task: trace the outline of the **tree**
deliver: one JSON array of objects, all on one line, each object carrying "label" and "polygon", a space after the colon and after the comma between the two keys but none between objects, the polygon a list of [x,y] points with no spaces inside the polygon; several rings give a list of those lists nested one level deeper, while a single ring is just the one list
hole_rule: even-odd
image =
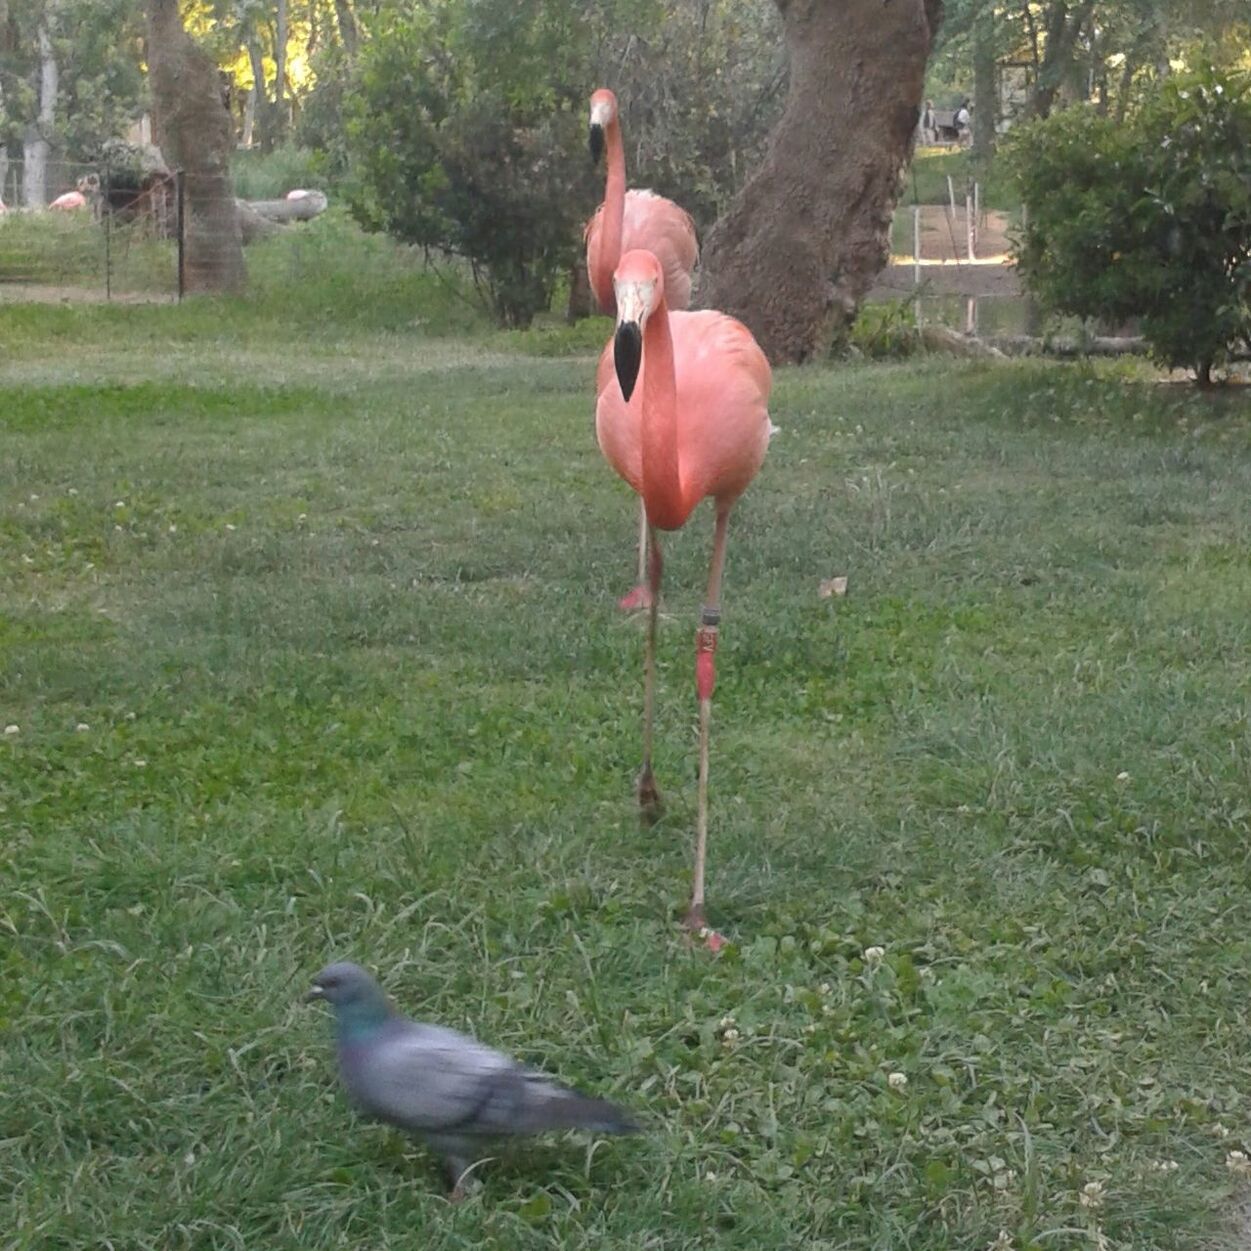
[{"label": "tree", "polygon": [[25,202],[36,207],[73,184],[53,162],[82,162],[95,158],[103,141],[115,136],[141,111],[142,83],[138,29],[132,0],[32,0],[19,4],[0,0],[0,168],[16,152],[25,156]]},{"label": "tree", "polygon": [[1010,157],[1029,214],[1018,248],[1018,266],[1029,288],[1050,308],[1071,314],[1117,321],[1139,318],[1155,358],[1167,365],[1192,367],[1201,386],[1238,347],[1251,350],[1251,74],[1210,68],[1165,79],[1130,124],[1119,124],[1088,107],[1065,110],[1014,135]]},{"label": "tree", "polygon": [[736,315],[751,328],[773,361],[803,361],[823,352],[836,334],[845,333],[863,296],[887,260],[891,218],[898,194],[900,170],[910,154],[918,118],[926,64],[942,11],[941,0],[777,0],[790,59],[790,85],[784,112],[771,138],[768,154],[711,233],[704,252],[699,302]]},{"label": "tree", "polygon": [[232,122],[222,99],[220,79],[213,59],[190,38],[181,22],[178,0],[147,0],[148,55],[157,139],[169,163],[185,173],[184,225],[186,286],[189,291],[232,292],[241,290],[247,279],[229,171],[229,158],[234,146]]}]

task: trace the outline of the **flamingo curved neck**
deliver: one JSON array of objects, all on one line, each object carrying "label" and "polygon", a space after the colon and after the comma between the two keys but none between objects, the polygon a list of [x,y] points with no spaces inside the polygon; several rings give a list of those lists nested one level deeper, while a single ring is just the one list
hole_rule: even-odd
[{"label": "flamingo curved neck", "polygon": [[643,337],[643,361],[641,439],[643,496],[649,523],[661,529],[672,530],[682,526],[697,501],[685,501],[682,490],[678,449],[678,426],[673,345],[667,307],[662,300],[646,321]]},{"label": "flamingo curved neck", "polygon": [[615,302],[613,295],[613,274],[620,260],[623,240],[626,179],[624,148],[619,121],[615,118],[606,126],[606,184],[597,272],[593,284],[597,292],[606,292],[610,313]]}]

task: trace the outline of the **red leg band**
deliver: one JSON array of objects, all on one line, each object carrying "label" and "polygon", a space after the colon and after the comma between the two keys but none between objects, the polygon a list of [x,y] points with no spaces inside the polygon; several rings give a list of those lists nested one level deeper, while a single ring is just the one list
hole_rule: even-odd
[{"label": "red leg band", "polygon": [[697,631],[696,681],[698,697],[701,701],[712,697],[715,684],[715,651],[717,646],[718,632],[717,627],[701,626]]}]

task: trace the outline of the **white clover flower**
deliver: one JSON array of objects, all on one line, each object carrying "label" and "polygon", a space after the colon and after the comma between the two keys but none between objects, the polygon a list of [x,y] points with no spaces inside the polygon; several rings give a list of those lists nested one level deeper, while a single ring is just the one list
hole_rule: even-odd
[{"label": "white clover flower", "polygon": [[908,1084],[908,1078],[906,1074],[900,1071],[890,1072],[888,1079],[888,1086],[892,1089],[899,1091],[904,1090]]},{"label": "white clover flower", "polygon": [[704,1172],[704,1180],[709,1183],[714,1183],[718,1181],[718,1173],[711,1171]]},{"label": "white clover flower", "polygon": [[1226,1138],[1230,1136],[1230,1130],[1223,1124],[1217,1121],[1212,1128],[1212,1132],[1217,1136],[1221,1138]]},{"label": "white clover flower", "polygon": [[137,758],[132,762],[136,768],[146,768],[147,764],[147,759]]},{"label": "white clover flower", "polygon": [[1179,1163],[1171,1158],[1166,1160],[1154,1161],[1150,1163],[1150,1168],[1161,1173],[1169,1173],[1179,1170]]},{"label": "white clover flower", "polygon": [[868,965],[875,966],[881,962],[885,955],[885,949],[881,946],[874,945],[866,948],[863,953],[863,958]]},{"label": "white clover flower", "polygon": [[4,734],[7,736],[13,736],[20,733],[20,726],[16,724],[7,724],[4,728]]},{"label": "white clover flower", "polygon": [[1130,779],[1130,775],[1127,771],[1121,770],[1116,776],[1116,781],[1123,783]]},{"label": "white clover flower", "polygon": [[168,532],[172,534],[177,532],[177,524],[171,523],[168,527]]},{"label": "white clover flower", "polygon": [[1091,1181],[1084,1185],[1079,1195],[1079,1201],[1081,1206],[1091,1209],[1096,1209],[1102,1206],[1105,1193],[1103,1183],[1099,1181]]},{"label": "white clover flower", "polygon": [[71,496],[77,496],[79,492],[76,488],[71,487],[67,489],[67,494]]},{"label": "white clover flower", "polygon": [[1227,1153],[1225,1162],[1228,1170],[1237,1175],[1251,1178],[1251,1162],[1246,1153],[1240,1150],[1232,1150]]},{"label": "white clover flower", "polygon": [[823,996],[827,995],[831,993],[831,985],[827,981],[820,984],[818,989],[820,994]]},{"label": "white clover flower", "polygon": [[740,1034],[737,1028],[730,1027],[725,1030],[722,1035],[722,1042],[726,1045],[731,1045],[739,1039]]},{"label": "white clover flower", "polygon": [[722,1017],[719,1023],[719,1028],[723,1030],[735,1025],[736,1021],[734,1015],[727,1015]]},{"label": "white clover flower", "polygon": [[32,501],[38,501],[40,498],[39,494],[33,493],[28,497]]},{"label": "white clover flower", "polygon": [[115,503],[115,508],[120,509],[126,507],[126,503],[124,500],[120,500]]},{"label": "white clover flower", "polygon": [[226,523],[225,526],[225,530],[229,532],[234,532],[237,528],[234,524]]},{"label": "white clover flower", "polygon": [[986,1251],[1012,1251],[1012,1239],[1006,1230],[1001,1229],[998,1236],[993,1243],[989,1244]]},{"label": "white clover flower", "polygon": [[90,727],[88,723],[80,722],[75,725],[75,732],[81,733],[89,731]]}]

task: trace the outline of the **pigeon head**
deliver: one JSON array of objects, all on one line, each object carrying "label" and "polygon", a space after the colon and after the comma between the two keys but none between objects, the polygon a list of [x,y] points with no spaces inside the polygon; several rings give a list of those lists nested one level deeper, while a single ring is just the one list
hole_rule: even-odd
[{"label": "pigeon head", "polygon": [[385,995],[375,980],[366,970],[351,962],[338,962],[327,966],[314,977],[312,986],[306,996],[306,1001],[324,1000],[330,1003],[338,1012],[364,1016],[389,1015],[389,1008]]}]

